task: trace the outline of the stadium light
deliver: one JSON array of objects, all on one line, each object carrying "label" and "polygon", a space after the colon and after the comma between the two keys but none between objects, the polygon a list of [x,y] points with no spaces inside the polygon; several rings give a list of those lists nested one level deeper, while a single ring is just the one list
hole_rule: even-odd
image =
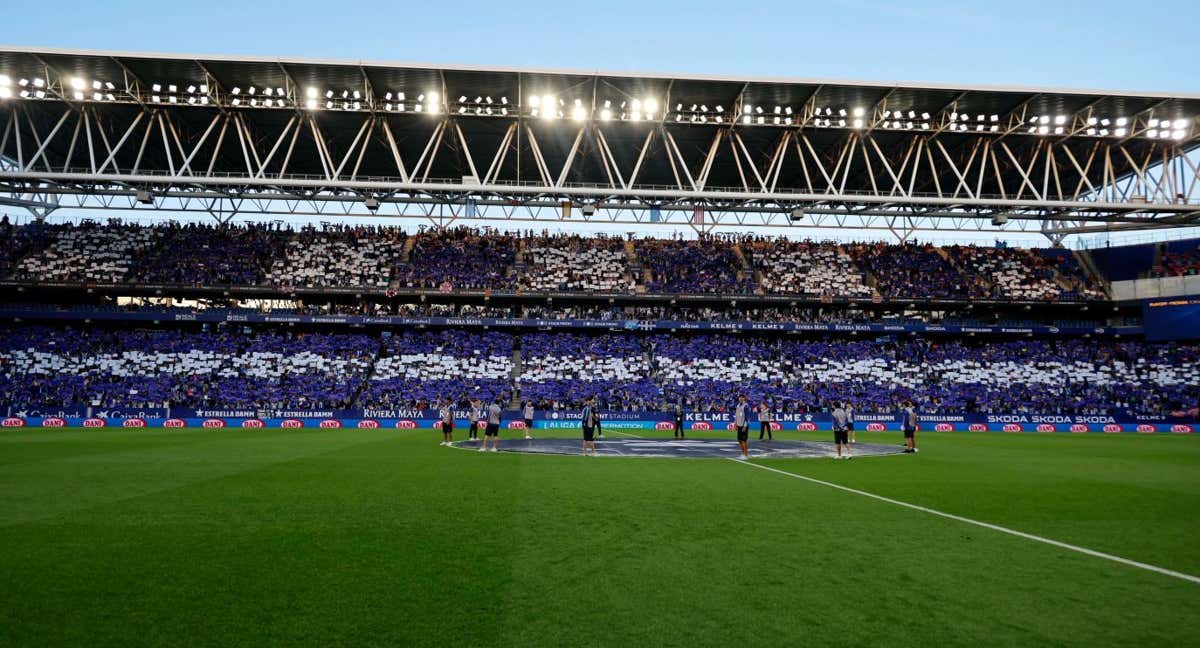
[{"label": "stadium light", "polygon": [[77,91],[82,90],[87,86],[86,82],[82,78],[78,77],[72,77],[70,80],[70,84],[73,89]]},{"label": "stadium light", "polygon": [[7,99],[13,97],[13,92],[11,88],[7,85],[0,85],[0,99]]},{"label": "stadium light", "polygon": [[1176,119],[1173,125],[1175,129],[1185,129],[1188,125],[1188,119]]},{"label": "stadium light", "polygon": [[643,103],[643,107],[646,113],[651,114],[657,112],[658,105],[656,99],[652,98],[646,98]]},{"label": "stadium light", "polygon": [[1120,138],[1127,136],[1127,128],[1120,127],[1115,129],[1113,133],[1115,137]]},{"label": "stadium light", "polygon": [[585,120],[587,116],[587,113],[586,109],[579,105],[576,105],[572,110],[572,118],[574,121],[581,122]]},{"label": "stadium light", "polygon": [[865,113],[865,109],[862,107],[856,107],[852,110],[855,117],[862,117]]},{"label": "stadium light", "polygon": [[1186,135],[1186,130],[1176,130],[1172,132],[1172,139],[1178,141],[1184,139]]}]

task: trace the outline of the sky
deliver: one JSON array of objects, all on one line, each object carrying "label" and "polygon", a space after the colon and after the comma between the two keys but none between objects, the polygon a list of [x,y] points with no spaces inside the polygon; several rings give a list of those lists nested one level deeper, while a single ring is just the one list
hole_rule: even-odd
[{"label": "sky", "polygon": [[4,45],[217,55],[243,55],[595,70],[962,84],[1037,86],[1200,94],[1200,1],[1170,0],[1144,4],[1106,0],[1079,2],[1060,0],[950,3],[924,0],[800,2],[721,2],[661,3],[621,0],[598,3],[543,2],[332,2],[256,0],[236,3],[60,0],[51,9],[39,2],[11,2],[5,11]]}]

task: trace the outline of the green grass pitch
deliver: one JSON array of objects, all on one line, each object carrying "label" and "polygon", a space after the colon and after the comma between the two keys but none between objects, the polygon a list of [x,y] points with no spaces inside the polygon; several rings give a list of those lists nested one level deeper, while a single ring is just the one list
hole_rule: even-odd
[{"label": "green grass pitch", "polygon": [[[426,430],[23,430],[0,431],[0,646],[281,645],[737,646],[742,645],[1189,645],[1200,636],[1200,585],[720,459],[698,460],[483,454],[438,446],[440,434]],[[773,467],[1193,575],[1200,575],[1200,442],[1192,436],[943,434],[922,434],[920,454],[855,460],[764,460]],[[862,441],[900,443],[896,433],[858,434]],[[826,439],[827,433],[784,436]]]}]

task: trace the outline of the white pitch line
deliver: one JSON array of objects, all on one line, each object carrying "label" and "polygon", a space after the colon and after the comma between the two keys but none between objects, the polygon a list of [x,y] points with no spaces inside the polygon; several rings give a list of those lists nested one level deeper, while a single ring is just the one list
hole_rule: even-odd
[{"label": "white pitch line", "polygon": [[863,496],[896,505],[961,522],[1088,555],[1195,583],[1200,584],[1200,577],[1136,561],[1075,545],[1055,540],[933,509],[810,477],[781,470],[764,465],[732,459],[727,460],[746,465]]}]

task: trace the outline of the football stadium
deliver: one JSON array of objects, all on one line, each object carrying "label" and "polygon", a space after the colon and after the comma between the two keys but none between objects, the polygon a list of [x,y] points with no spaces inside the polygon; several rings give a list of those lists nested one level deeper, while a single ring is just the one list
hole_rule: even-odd
[{"label": "football stadium", "polygon": [[1189,645],[1200,633],[1200,443],[1200,94],[683,75],[0,47],[0,577],[0,645]]}]

